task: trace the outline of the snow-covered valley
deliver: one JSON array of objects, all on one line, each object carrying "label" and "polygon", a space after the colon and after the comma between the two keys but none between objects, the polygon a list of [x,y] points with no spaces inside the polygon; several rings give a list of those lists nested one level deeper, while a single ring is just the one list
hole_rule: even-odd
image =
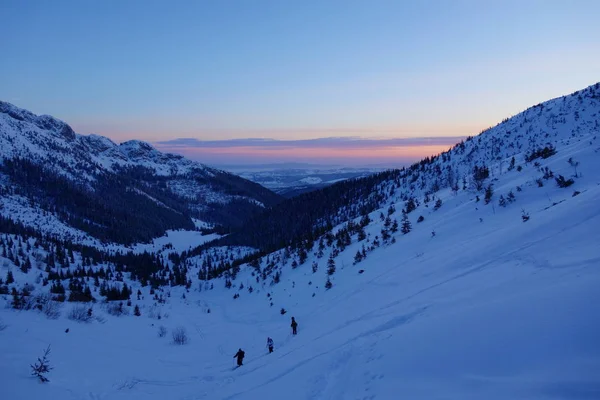
[{"label": "snow-covered valley", "polygon": [[[473,218],[472,204],[457,201],[443,205],[448,210],[442,221],[425,225],[356,266],[347,258],[340,263],[333,289],[323,290],[324,271],[313,274],[308,264],[286,273],[280,285],[258,287],[252,295],[245,291],[234,301],[231,290],[220,287],[207,291],[170,288],[171,296],[162,308],[163,319],[149,318],[153,301],[142,301],[142,317],[105,317],[106,322],[78,323],[62,318],[48,321],[42,313],[1,311],[6,328],[2,333],[1,375],[7,398],[178,399],[276,398],[282,396],[292,399],[395,398],[400,394],[412,398],[464,399],[469,398],[593,398],[600,393],[600,318],[597,312],[600,280],[598,238],[600,188],[597,184],[575,198],[545,210],[547,199],[528,204],[533,211],[529,222],[523,223],[517,208],[496,214],[481,211],[482,223]],[[52,345],[50,383],[42,385],[29,376],[29,366],[48,344]],[[191,342],[183,347],[170,343],[172,329],[184,326]],[[240,346],[248,354],[243,367],[233,371],[233,355]],[[289,325],[290,314],[299,321],[299,334],[293,338]],[[274,337],[276,352],[267,355],[266,336]],[[160,324],[168,329],[167,337],[157,337]],[[252,284],[252,277],[245,273],[237,281]],[[267,292],[277,305],[269,307]],[[430,238],[431,227],[436,228],[436,237]]]},{"label": "snow-covered valley", "polygon": [[[440,204],[422,200],[427,193],[417,187],[411,191],[419,203],[402,218],[408,201],[398,192],[385,207],[370,213],[363,241],[354,234],[341,251],[330,243],[320,252],[316,241],[303,262],[282,250],[261,258],[258,267],[243,264],[236,276],[202,281],[196,277],[202,266],[202,257],[188,259],[190,286],[165,286],[155,290],[124,277],[132,291],[131,306],[123,305],[129,315],[113,316],[105,302],[93,303],[90,322],[77,322],[67,317],[76,303],[60,303],[61,315],[53,320],[37,310],[19,311],[11,310],[12,295],[4,295],[0,309],[0,381],[4,398],[13,399],[373,399],[600,399],[600,206],[599,86],[586,92],[590,102],[577,108],[577,95],[569,96],[563,109],[559,98],[544,107],[571,111],[542,121],[561,121],[554,130],[538,120],[529,128],[535,108],[467,142],[453,182],[459,188],[442,187],[434,193]],[[478,158],[492,171],[483,186],[494,185],[488,202],[483,190],[459,182],[460,171],[473,171],[467,158],[490,153],[491,159]],[[18,287],[29,281],[40,293],[49,290],[35,281],[47,272],[33,268],[26,275],[5,256],[0,257],[0,278],[11,272]],[[30,366],[51,345],[49,383],[41,383],[30,374]],[[267,268],[267,258],[277,259],[278,283],[260,276]],[[386,215],[403,225],[386,240],[382,239]],[[172,333],[183,327],[188,340],[184,345],[173,344]],[[237,348],[245,350],[244,366],[234,369]],[[549,144],[556,154],[536,153],[541,141]],[[274,338],[275,352],[268,355],[266,337]],[[291,335],[290,317],[298,321],[298,335]],[[328,258],[334,261],[335,272],[328,271]],[[411,226],[405,234],[403,219],[408,219]],[[504,145],[497,144],[501,136],[510,137]],[[132,315],[137,304],[142,315]],[[461,155],[452,152],[455,162]]]}]

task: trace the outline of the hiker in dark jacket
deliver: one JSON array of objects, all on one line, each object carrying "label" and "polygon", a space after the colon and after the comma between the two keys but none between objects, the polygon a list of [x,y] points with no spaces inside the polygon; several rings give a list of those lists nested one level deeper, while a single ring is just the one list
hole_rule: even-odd
[{"label": "hiker in dark jacket", "polygon": [[236,354],[235,353],[234,358],[237,357],[237,365],[239,366],[243,365],[243,359],[245,355],[245,352],[240,348]]},{"label": "hiker in dark jacket", "polygon": [[298,326],[297,322],[296,322],[294,317],[291,317],[291,324],[293,336],[297,334],[297,326]]}]

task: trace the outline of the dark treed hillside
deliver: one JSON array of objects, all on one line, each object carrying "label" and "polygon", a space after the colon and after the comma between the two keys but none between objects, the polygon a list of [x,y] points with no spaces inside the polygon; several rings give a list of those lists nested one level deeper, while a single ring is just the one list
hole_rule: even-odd
[{"label": "dark treed hillside", "polygon": [[167,207],[159,205],[157,201],[135,190],[135,187],[126,175],[99,175],[95,190],[65,178],[47,169],[23,159],[4,160],[0,169],[11,181],[11,187],[2,189],[3,195],[16,194],[32,199],[45,211],[54,213],[70,225],[104,241],[113,241],[127,244],[142,241],[147,241],[162,234],[166,229],[194,229],[194,225],[189,216],[185,215],[185,205],[177,202],[172,197],[160,196],[162,201],[167,202]]},{"label": "dark treed hillside", "polygon": [[244,245],[254,247],[266,252],[281,248],[304,239],[312,240],[335,225],[360,216],[370,212],[381,206],[382,201],[386,200],[386,195],[378,189],[378,185],[395,177],[399,174],[400,170],[390,170],[367,177],[344,181],[322,189],[303,194],[285,201],[251,218],[241,228],[225,238],[219,240],[216,244],[231,245]]},{"label": "dark treed hillside", "polygon": [[[4,217],[0,216],[0,231],[4,234],[20,235],[22,237],[34,239],[36,243],[35,247],[43,249],[47,254],[44,261],[49,268],[64,268],[66,272],[58,272],[65,280],[71,277],[69,270],[71,266],[91,277],[96,276],[89,267],[95,265],[106,263],[112,264],[117,272],[124,271],[131,273],[131,279],[138,280],[145,286],[149,284],[155,287],[169,283],[170,270],[165,269],[164,261],[157,255],[144,252],[139,254],[131,252],[124,253],[120,252],[106,252],[93,247],[81,245],[57,238],[42,235],[37,231]],[[15,252],[9,258],[25,272],[31,268],[30,257],[21,252]],[[83,260],[83,265],[77,265],[73,259],[73,252],[79,253]],[[185,284],[185,282],[177,282],[177,284]],[[50,269],[46,268],[46,273]]]},{"label": "dark treed hillside", "polygon": [[227,204],[204,204],[199,216],[202,220],[213,223],[222,225],[227,228],[238,228],[252,215],[260,213],[263,209],[253,202],[247,200],[246,197],[250,196],[267,207],[272,206],[281,202],[283,198],[266,188],[258,184],[242,178],[233,174],[218,170],[210,169],[214,176],[214,180],[203,182],[196,179],[199,184],[204,184],[208,185],[215,190],[226,194],[232,196]]}]

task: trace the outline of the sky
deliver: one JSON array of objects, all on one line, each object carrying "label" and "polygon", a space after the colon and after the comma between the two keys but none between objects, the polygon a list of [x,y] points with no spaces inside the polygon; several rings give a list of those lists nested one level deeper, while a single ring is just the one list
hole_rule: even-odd
[{"label": "sky", "polygon": [[[282,161],[341,161],[364,163],[380,157],[411,161],[448,147],[448,139],[473,135],[539,102],[579,90],[600,80],[600,24],[596,23],[600,10],[599,1],[443,1],[263,1],[259,0],[215,1],[79,1],[5,0],[0,3],[0,24],[3,36],[0,65],[0,99],[40,114],[49,114],[66,121],[79,133],[105,135],[118,142],[134,139],[152,142],[157,148],[216,163]],[[420,138],[422,142],[399,143],[409,149],[389,149],[381,139]],[[337,138],[365,144],[364,148],[336,148]],[[254,140],[239,146],[239,139],[272,139],[280,144],[266,148]],[[334,138],[322,142],[323,147],[299,146],[320,138]],[[193,145],[183,147],[180,139],[194,139]]]}]

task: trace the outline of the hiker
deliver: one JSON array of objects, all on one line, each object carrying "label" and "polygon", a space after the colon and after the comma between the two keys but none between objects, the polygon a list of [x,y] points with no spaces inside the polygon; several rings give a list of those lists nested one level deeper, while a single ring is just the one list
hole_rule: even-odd
[{"label": "hiker", "polygon": [[291,324],[293,336],[297,334],[297,326],[298,326],[297,322],[296,322],[294,317],[291,317]]},{"label": "hiker", "polygon": [[267,346],[270,354],[271,353],[273,352],[274,344],[273,339],[269,337],[268,336],[267,342]]},{"label": "hiker", "polygon": [[245,352],[240,348],[236,354],[235,353],[234,358],[237,357],[237,363],[238,367],[242,365],[243,365],[243,359],[245,355]]}]

